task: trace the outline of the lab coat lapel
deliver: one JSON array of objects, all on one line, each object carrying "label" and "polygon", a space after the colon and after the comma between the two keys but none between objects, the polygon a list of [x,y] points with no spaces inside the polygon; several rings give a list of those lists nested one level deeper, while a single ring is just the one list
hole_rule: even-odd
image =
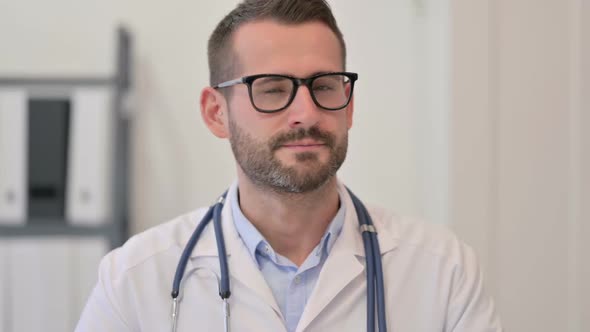
[{"label": "lab coat lapel", "polygon": [[[308,301],[297,327],[297,332],[305,331],[307,327],[338,294],[342,291],[354,280],[365,275],[365,266],[364,262],[365,256],[363,241],[359,229],[358,218],[351,199],[344,186],[340,184],[339,191],[347,207],[345,221],[341,232],[323,266],[316,285]],[[370,215],[378,231],[381,253],[381,257],[386,253],[396,248],[396,237],[382,223],[380,216]]]},{"label": "lab coat lapel", "polygon": [[[249,253],[235,228],[231,208],[231,202],[228,197],[222,209],[222,226],[228,259],[228,267],[230,275],[230,289],[232,296],[241,296],[233,291],[236,289],[235,281],[239,282],[245,287],[249,289],[271,307],[278,315],[282,317],[279,307],[270,288],[266,282],[256,263]],[[191,256],[193,258],[207,256],[215,258],[215,270],[219,271],[218,254],[213,222],[211,222],[204,231]],[[234,183],[229,190],[236,190],[237,183]]]},{"label": "lab coat lapel", "polygon": [[297,331],[303,331],[342,290],[354,280],[360,276],[365,269],[356,256],[344,252],[340,252],[329,256],[323,267],[318,280],[308,301],[298,324]]},{"label": "lab coat lapel", "polygon": [[[245,287],[251,290],[267,304],[272,307],[276,314],[282,318],[282,314],[271,290],[258,267],[256,263],[250,255],[247,249],[240,238],[239,236],[229,241],[234,248],[233,253],[228,262],[230,271],[230,273],[234,279]],[[236,296],[240,296],[240,294],[236,294]]]}]

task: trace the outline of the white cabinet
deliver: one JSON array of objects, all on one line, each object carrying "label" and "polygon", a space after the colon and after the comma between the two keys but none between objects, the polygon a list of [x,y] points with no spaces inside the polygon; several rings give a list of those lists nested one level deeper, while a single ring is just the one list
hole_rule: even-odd
[{"label": "white cabinet", "polygon": [[108,112],[113,102],[112,91],[105,88],[76,88],[73,92],[71,98],[72,106],[68,168],[70,171],[67,191],[66,218],[73,223],[84,225],[97,225],[112,219],[112,181],[114,149],[114,121],[112,112]]},{"label": "white cabinet", "polygon": [[9,224],[24,224],[26,217],[26,201],[27,196],[26,185],[27,159],[26,161],[27,129],[27,100],[26,91],[22,89],[9,88],[0,89],[0,223]]},{"label": "white cabinet", "polygon": [[0,330],[4,332],[12,332],[27,331],[34,332],[73,331],[85,303],[96,281],[99,261],[107,252],[110,244],[103,238],[73,238],[61,237],[49,238],[29,237],[16,240],[10,239],[0,240],[0,247],[0,315]]}]

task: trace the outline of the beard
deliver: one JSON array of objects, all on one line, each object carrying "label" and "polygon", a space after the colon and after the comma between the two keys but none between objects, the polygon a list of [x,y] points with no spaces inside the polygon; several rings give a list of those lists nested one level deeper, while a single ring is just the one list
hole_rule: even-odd
[{"label": "beard", "polygon": [[[268,188],[276,192],[285,193],[303,193],[316,190],[329,181],[336,173],[346,158],[348,143],[347,131],[339,142],[334,135],[315,126],[307,129],[301,128],[287,132],[277,134],[266,141],[258,141],[237,125],[229,115],[230,143],[235,159],[246,175],[255,185]],[[312,139],[322,143],[329,151],[329,159],[325,162],[321,161],[317,152],[301,152],[295,154],[295,166],[286,166],[277,158],[275,152],[280,149],[283,144],[293,141],[305,139]]]}]

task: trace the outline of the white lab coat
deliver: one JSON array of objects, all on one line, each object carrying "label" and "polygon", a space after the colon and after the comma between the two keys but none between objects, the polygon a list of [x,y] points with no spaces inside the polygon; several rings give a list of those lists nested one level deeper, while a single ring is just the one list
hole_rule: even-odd
[{"label": "white lab coat", "polygon": [[[401,332],[432,332],[436,331],[461,332],[502,331],[491,299],[484,290],[482,276],[472,249],[457,240],[455,236],[441,227],[401,219],[381,209],[368,208],[378,231],[384,273],[388,331]],[[200,209],[133,237],[123,246],[109,253],[100,264],[98,281],[81,316],[76,331],[143,331],[171,331],[171,286],[180,255],[189,237],[207,209]],[[366,330],[366,286],[364,249],[355,211],[349,196],[340,183],[340,189],[347,207],[344,226],[327,259],[299,322],[297,332],[318,331],[357,332]],[[265,280],[234,228],[230,202],[226,202],[222,212],[222,222],[227,250],[231,284],[230,313],[231,331],[277,332],[286,331],[281,313]],[[219,262],[213,228],[211,223],[205,230],[190,257],[181,286],[178,331],[223,331],[222,303],[218,293]]]}]

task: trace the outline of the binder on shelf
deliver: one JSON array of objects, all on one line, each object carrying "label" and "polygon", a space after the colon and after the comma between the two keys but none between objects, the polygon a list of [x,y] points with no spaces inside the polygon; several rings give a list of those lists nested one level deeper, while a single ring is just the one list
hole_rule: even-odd
[{"label": "binder on shelf", "polygon": [[26,90],[15,88],[0,88],[0,224],[24,225],[27,217],[27,143],[28,120],[27,97]]},{"label": "binder on shelf", "polygon": [[27,192],[28,200],[28,216],[31,223],[64,223],[65,211],[65,187],[67,171],[67,153],[70,111],[70,102],[68,97],[43,97],[39,98],[29,98],[28,105],[28,188]]},{"label": "binder on shelf", "polygon": [[113,146],[115,132],[113,106],[113,91],[106,87],[74,88],[71,98],[71,119],[67,186],[66,217],[71,224],[95,226],[109,221],[112,216],[112,204]]}]

